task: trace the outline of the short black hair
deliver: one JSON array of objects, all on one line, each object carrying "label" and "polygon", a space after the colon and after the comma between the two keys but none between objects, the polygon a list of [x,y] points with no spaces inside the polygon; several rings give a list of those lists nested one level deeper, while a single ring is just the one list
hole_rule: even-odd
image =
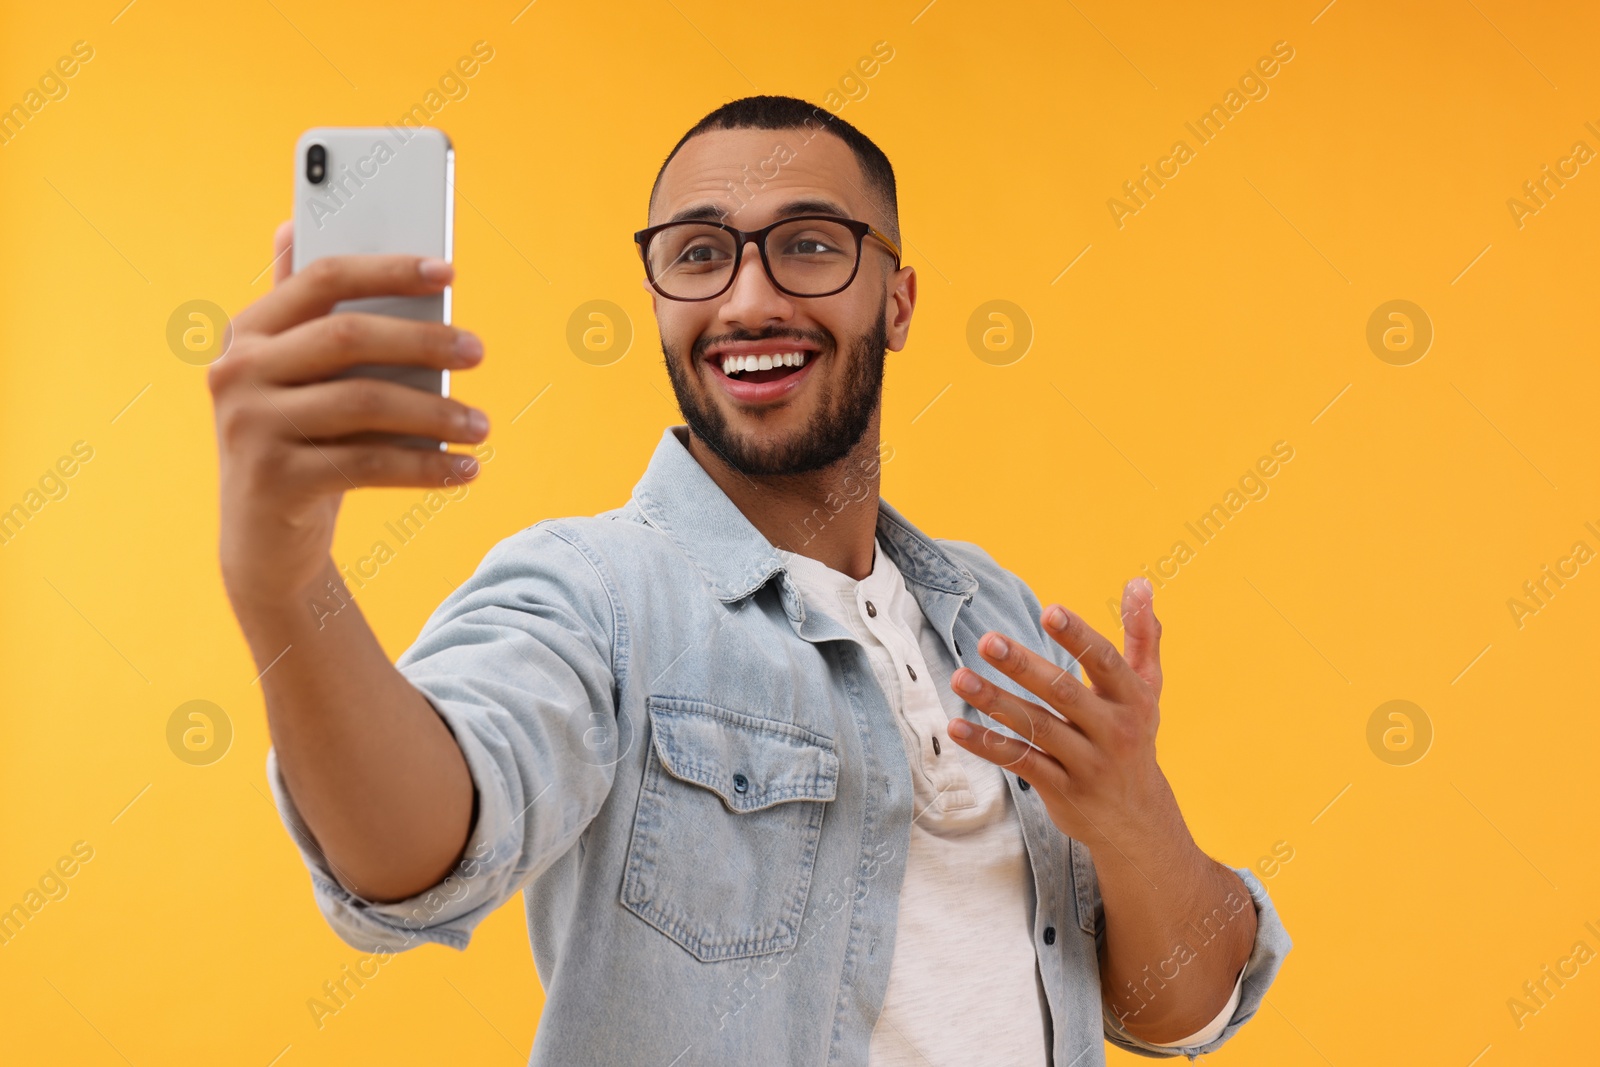
[{"label": "short black hair", "polygon": [[865,177],[868,197],[883,214],[889,238],[900,243],[896,183],[892,166],[884,152],[869,138],[854,126],[826,109],[794,97],[771,95],[756,95],[731,101],[708,113],[683,135],[662,163],[651,189],[650,200],[652,205],[666,167],[690,138],[707,131],[743,129],[778,130],[803,129],[808,131],[808,139],[821,129],[840,137],[852,152]]}]

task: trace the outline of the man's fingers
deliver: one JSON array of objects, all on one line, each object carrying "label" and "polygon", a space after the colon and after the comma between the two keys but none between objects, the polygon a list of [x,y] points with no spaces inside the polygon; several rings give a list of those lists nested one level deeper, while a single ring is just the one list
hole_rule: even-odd
[{"label": "man's fingers", "polygon": [[[1093,754],[1093,745],[1077,721],[1081,711],[1091,711],[1093,717],[1103,714],[1099,707],[1091,709],[1081,704],[1071,707],[1071,720],[989,682],[970,669],[963,667],[951,676],[951,687],[969,703],[1034,746],[1046,752],[1070,770],[1085,767]],[[1099,702],[1070,675],[1056,667],[1055,674],[1066,674],[1065,680],[1078,689],[1086,702]],[[1041,685],[1048,693],[1049,679],[1042,673],[1029,676],[1031,680],[1046,679]],[[962,687],[975,680],[980,688],[971,691]]]},{"label": "man's fingers", "polygon": [[257,363],[258,378],[280,384],[298,384],[326,380],[354,366],[365,364],[420,366],[442,369],[465,369],[481,362],[484,347],[476,335],[449,325],[361,312],[341,312],[316,318],[288,329],[274,337],[262,340],[253,351],[252,360]]},{"label": "man's fingers", "polygon": [[1121,606],[1124,631],[1124,658],[1128,664],[1147,684],[1158,699],[1162,684],[1162,674],[1159,655],[1160,647],[1161,625],[1153,610],[1153,588],[1147,578],[1135,578],[1125,585]]},{"label": "man's fingers", "polygon": [[274,288],[290,276],[292,269],[293,224],[290,219],[279,224],[274,236]]},{"label": "man's fingers", "polygon": [[[989,662],[1028,691],[1041,699],[1078,729],[1095,737],[1107,721],[1108,711],[1103,702],[1068,670],[1024,646],[1014,638],[1006,638],[997,633],[988,633],[979,639],[979,651]],[[952,684],[977,681],[980,687],[970,693],[958,688],[969,702],[981,708],[980,700],[998,703],[1004,691],[967,668],[968,679],[959,670],[951,675]],[[1007,725],[1026,735],[1025,730],[1008,721]]]},{"label": "man's fingers", "polygon": [[357,377],[277,391],[272,404],[284,420],[283,430],[287,436],[321,441],[370,431],[414,435],[457,443],[476,443],[488,435],[488,421],[484,413],[454,400],[398,383],[376,379]]},{"label": "man's fingers", "polygon": [[274,290],[239,313],[234,319],[238,333],[275,333],[329,312],[340,301],[377,296],[430,295],[442,291],[453,277],[453,266],[444,260],[416,256],[355,254],[321,257],[284,279]]},{"label": "man's fingers", "polygon": [[963,719],[951,719],[948,735],[965,749],[1037,786],[1065,792],[1069,784],[1069,773],[1052,757],[1021,740]]},{"label": "man's fingers", "polygon": [[1082,617],[1058,604],[1054,604],[1045,609],[1042,620],[1045,632],[1065,648],[1083,665],[1088,676],[1097,688],[1119,702],[1132,702],[1140,696],[1144,684],[1109,640],[1092,628]]},{"label": "man's fingers", "polygon": [[292,449],[283,480],[304,491],[323,493],[344,491],[361,487],[455,487],[475,478],[480,470],[478,462],[470,455],[379,444],[308,444]]}]

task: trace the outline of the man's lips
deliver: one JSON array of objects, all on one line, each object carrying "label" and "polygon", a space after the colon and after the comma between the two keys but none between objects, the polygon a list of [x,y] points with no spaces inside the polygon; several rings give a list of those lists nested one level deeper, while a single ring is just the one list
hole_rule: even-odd
[{"label": "man's lips", "polygon": [[[704,359],[709,373],[734,400],[746,404],[763,404],[780,400],[799,388],[813,372],[822,355],[813,346],[771,348],[770,342],[746,343],[743,352],[719,351],[714,358]],[[758,381],[746,376],[731,377],[723,371],[723,361],[736,355],[751,356],[803,350],[805,362],[798,367],[790,368],[776,377],[770,376],[780,368],[775,367],[770,371],[757,371],[754,375],[771,380]]]}]

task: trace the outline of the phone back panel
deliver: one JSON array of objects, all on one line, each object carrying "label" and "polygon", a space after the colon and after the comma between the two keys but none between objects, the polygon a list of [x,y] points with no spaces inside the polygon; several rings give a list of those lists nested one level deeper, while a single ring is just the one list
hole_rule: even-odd
[{"label": "phone back panel", "polygon": [[[296,143],[293,266],[294,272],[323,255],[364,253],[420,255],[453,259],[453,148],[447,136],[439,129],[403,127],[321,127],[306,131]],[[451,322],[451,288],[430,296],[382,297],[341,301],[332,312],[360,311],[442,323]],[[449,395],[448,370],[365,364],[344,375],[381,377],[441,395]],[[317,143],[326,150],[325,180],[314,184],[307,175],[307,149]],[[389,440],[420,447],[444,447],[432,439],[385,436]]]}]

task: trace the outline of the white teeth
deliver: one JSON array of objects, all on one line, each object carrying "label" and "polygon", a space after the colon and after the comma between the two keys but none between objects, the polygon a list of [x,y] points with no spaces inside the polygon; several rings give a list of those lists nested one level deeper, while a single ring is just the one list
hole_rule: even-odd
[{"label": "white teeth", "polygon": [[802,366],[805,362],[807,353],[801,351],[776,354],[764,354],[759,356],[737,355],[725,357],[721,364],[724,374],[731,375],[747,371],[772,369],[773,367]]}]

